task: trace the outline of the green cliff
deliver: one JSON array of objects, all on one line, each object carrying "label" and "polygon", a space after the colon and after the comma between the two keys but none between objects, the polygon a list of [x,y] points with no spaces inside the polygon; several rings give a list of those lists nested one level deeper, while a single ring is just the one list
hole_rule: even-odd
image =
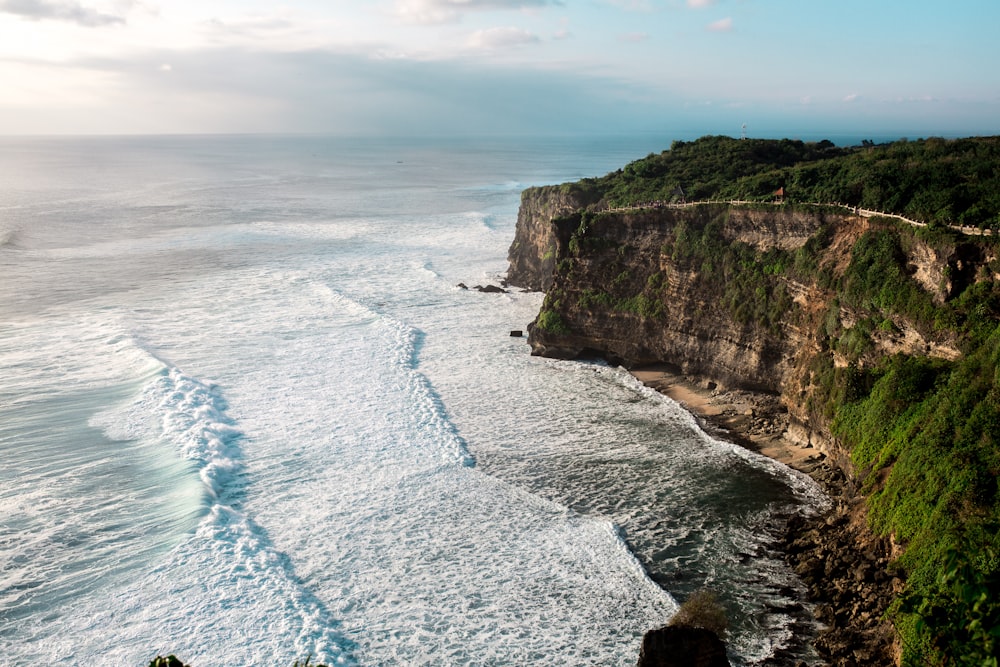
[{"label": "green cliff", "polygon": [[524,192],[508,282],[548,292],[528,339],[535,353],[566,358],[597,355],[631,366],[658,362],[723,386],[776,394],[790,415],[787,438],[812,445],[847,472],[867,499],[867,527],[891,545],[896,589],[890,613],[903,665],[995,665],[1000,643],[1000,487],[1000,261],[995,236],[982,234],[1000,223],[1000,139],[924,140],[844,149],[825,142],[746,141],[709,137],[645,158],[603,178]]}]

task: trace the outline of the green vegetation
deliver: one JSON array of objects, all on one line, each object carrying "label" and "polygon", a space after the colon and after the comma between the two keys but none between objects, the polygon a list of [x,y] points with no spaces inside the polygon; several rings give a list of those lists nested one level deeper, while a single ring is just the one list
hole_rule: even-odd
[{"label": "green vegetation", "polygon": [[899,232],[893,229],[881,229],[866,233],[855,245],[852,252],[852,261],[845,275],[841,292],[843,299],[855,307],[868,311],[894,312],[904,316],[919,326],[926,332],[952,324],[946,310],[939,313],[930,295],[910,276]]},{"label": "green vegetation", "polygon": [[548,332],[558,334],[569,334],[570,330],[568,326],[557,311],[553,310],[542,310],[539,315],[536,321],[536,326],[541,329]]},{"label": "green vegetation", "polygon": [[[956,551],[947,553],[944,569],[938,576],[933,594],[921,600],[917,609],[910,607],[912,623],[907,626],[911,633],[925,641],[925,653],[934,656],[934,660],[939,663],[951,660],[954,664],[997,667],[1000,650],[1000,637],[997,629],[1000,625],[1000,607],[994,599],[1000,587],[1000,578],[996,571],[987,574],[966,564]],[[956,618],[961,619],[961,623],[952,622]]]},{"label": "green vegetation", "polygon": [[840,149],[827,141],[812,143],[790,140],[740,140],[712,135],[691,142],[675,142],[669,151],[652,154],[602,178],[585,180],[575,185],[592,198],[599,194],[612,205],[675,200],[680,187],[689,201],[720,199],[724,200],[773,201],[776,190],[784,187],[787,201],[842,204],[895,213],[929,223],[957,224],[1000,229],[1000,172],[995,168],[1000,161],[1000,137],[947,140],[935,138]]},{"label": "green vegetation", "polygon": [[852,456],[858,470],[871,470],[865,481],[870,493],[870,520],[875,531],[892,535],[907,547],[898,564],[908,576],[907,592],[896,610],[897,626],[903,634],[904,664],[986,664],[958,658],[961,654],[980,655],[972,645],[959,651],[954,641],[965,635],[971,622],[995,639],[1000,636],[1000,599],[992,598],[976,602],[975,608],[943,602],[988,580],[995,582],[1000,574],[1000,510],[997,479],[1000,468],[1000,326],[985,344],[958,362],[897,355],[874,368],[870,392],[854,401],[844,400],[837,410],[833,430],[852,446]]},{"label": "green vegetation", "polygon": [[[836,285],[840,299],[831,311],[847,306],[870,315],[849,328],[825,325],[826,344],[851,360],[848,368],[832,369],[832,363],[819,363],[814,376],[825,415],[832,418],[832,430],[849,447],[856,469],[860,472],[869,495],[869,519],[875,532],[892,536],[906,548],[897,565],[907,577],[906,590],[891,612],[903,639],[903,665],[985,665],[995,653],[1000,632],[1000,598],[981,595],[1000,578],[1000,288],[990,279],[971,285],[950,301],[938,305],[908,274],[901,231],[883,228],[860,237],[853,250],[851,264]],[[899,354],[887,358],[869,354],[872,333],[894,329],[893,318],[902,318],[927,335],[944,332],[959,342],[965,354],[957,361]]]},{"label": "green vegetation", "polygon": [[664,310],[663,302],[658,299],[644,294],[638,294],[638,295],[617,301],[614,307],[619,310],[636,314],[644,318],[653,319],[663,318]]},{"label": "green vegetation", "polygon": [[725,637],[728,627],[728,614],[714,593],[706,589],[699,589],[690,595],[684,602],[668,624],[669,626],[704,628],[713,632],[721,638]]},{"label": "green vegetation", "polygon": [[761,252],[743,242],[731,242],[723,238],[722,231],[728,216],[728,207],[719,207],[718,211],[709,211],[710,217],[678,222],[660,251],[680,267],[697,270],[700,290],[717,298],[738,323],[756,325],[776,333],[793,302],[782,279],[796,259],[789,253],[779,249]]}]

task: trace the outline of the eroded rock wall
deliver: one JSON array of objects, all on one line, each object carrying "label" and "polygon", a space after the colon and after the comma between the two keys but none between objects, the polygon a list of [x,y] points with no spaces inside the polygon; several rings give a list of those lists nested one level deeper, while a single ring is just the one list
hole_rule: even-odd
[{"label": "eroded rock wall", "polygon": [[[746,389],[779,395],[790,416],[787,438],[812,445],[847,468],[847,456],[833,445],[827,418],[814,400],[816,359],[822,355],[835,365],[847,364],[836,352],[828,348],[824,327],[849,328],[866,315],[838,305],[836,293],[812,279],[785,272],[777,278],[789,300],[777,320],[767,323],[739,320],[720,300],[720,292],[706,288],[705,274],[722,268],[675,257],[669,242],[681,229],[717,225],[724,243],[744,243],[762,253],[775,248],[794,253],[823,230],[818,262],[828,275],[839,276],[847,269],[855,242],[874,225],[885,224],[849,213],[803,207],[747,207],[715,205],[652,209],[620,213],[585,213],[582,206],[556,187],[526,190],[511,253],[510,283],[548,292],[541,314],[530,330],[529,341],[535,354],[563,358],[599,356],[629,367],[660,363],[726,388]],[[907,254],[914,276],[940,300],[951,290],[957,271],[966,277],[975,259],[967,248],[946,254],[910,238]],[[899,317],[887,331],[874,331],[872,358],[902,352],[956,359],[959,351],[945,339],[929,339]]]},{"label": "eroded rock wall", "polygon": [[552,283],[556,263],[555,259],[560,249],[560,244],[569,240],[566,234],[573,230],[565,229],[560,233],[559,219],[580,210],[596,202],[597,198],[568,184],[561,186],[547,186],[527,189],[522,193],[514,239],[508,253],[509,268],[507,278],[507,284],[535,291],[547,291]]}]

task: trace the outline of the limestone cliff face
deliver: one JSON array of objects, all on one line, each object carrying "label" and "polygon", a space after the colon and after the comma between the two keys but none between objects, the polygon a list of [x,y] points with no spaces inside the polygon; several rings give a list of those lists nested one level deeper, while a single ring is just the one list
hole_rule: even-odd
[{"label": "limestone cliff face", "polygon": [[568,242],[568,236],[560,233],[558,220],[595,202],[597,198],[568,184],[563,186],[547,186],[527,189],[522,194],[514,240],[508,252],[509,267],[507,279],[508,284],[536,291],[545,291],[551,286],[554,274],[555,260],[560,243]]},{"label": "limestone cliff face", "polygon": [[[845,212],[807,208],[706,205],[597,214],[584,211],[552,187],[526,191],[511,253],[510,282],[548,292],[541,313],[528,331],[534,354],[563,358],[598,356],[631,367],[660,362],[723,387],[748,389],[777,394],[790,413],[789,438],[812,444],[847,467],[845,455],[834,446],[823,410],[812,401],[819,362],[843,367],[848,363],[839,351],[830,349],[825,330],[847,331],[867,316],[839,305],[835,291],[818,279],[797,277],[796,271],[773,271],[774,287],[755,317],[741,314],[741,306],[725,285],[737,280],[734,267],[684,254],[681,241],[694,230],[714,229],[719,243],[755,249],[758,259],[775,248],[785,251],[786,259],[810,242],[818,273],[836,278],[847,269],[855,242],[870,228],[890,222],[871,221]],[[955,280],[970,280],[982,258],[966,247],[944,253],[913,239],[906,250],[912,276],[938,299],[946,298]],[[896,351],[954,358],[960,353],[945,334],[925,334],[905,320],[896,317],[877,331],[865,331],[873,342],[859,364]]]},{"label": "limestone cliff face", "polygon": [[[690,211],[657,211],[599,216],[586,232],[586,249],[570,259],[571,263],[555,273],[546,306],[559,315],[567,330],[562,331],[533,327],[530,342],[534,350],[541,355],[572,358],[588,354],[602,354],[629,367],[663,361],[675,365],[684,373],[709,377],[723,384],[767,391],[775,386],[775,379],[785,373],[788,360],[784,357],[780,337],[734,321],[714,300],[715,295],[698,288],[698,270],[678,263],[660,250],[678,221],[699,224],[718,210],[699,209]],[[653,316],[608,303],[642,293],[656,273],[662,277],[655,297],[663,312]],[[725,230],[735,237],[763,236],[755,225],[739,225]]]}]

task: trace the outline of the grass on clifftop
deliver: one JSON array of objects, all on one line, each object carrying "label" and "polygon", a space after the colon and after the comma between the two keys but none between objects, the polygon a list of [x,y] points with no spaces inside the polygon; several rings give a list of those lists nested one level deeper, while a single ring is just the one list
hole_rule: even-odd
[{"label": "grass on clifftop", "polygon": [[727,200],[772,201],[774,192],[783,187],[790,202],[837,203],[900,214],[923,222],[993,228],[1000,226],[1000,136],[949,140],[934,138],[842,149],[827,141],[810,143],[794,140],[739,140],[721,136],[706,136],[691,142],[674,142],[670,150],[634,161],[622,169],[598,179],[586,179],[573,187],[584,189],[592,197],[599,193],[613,206],[653,201],[671,201],[681,187],[688,201]]}]

